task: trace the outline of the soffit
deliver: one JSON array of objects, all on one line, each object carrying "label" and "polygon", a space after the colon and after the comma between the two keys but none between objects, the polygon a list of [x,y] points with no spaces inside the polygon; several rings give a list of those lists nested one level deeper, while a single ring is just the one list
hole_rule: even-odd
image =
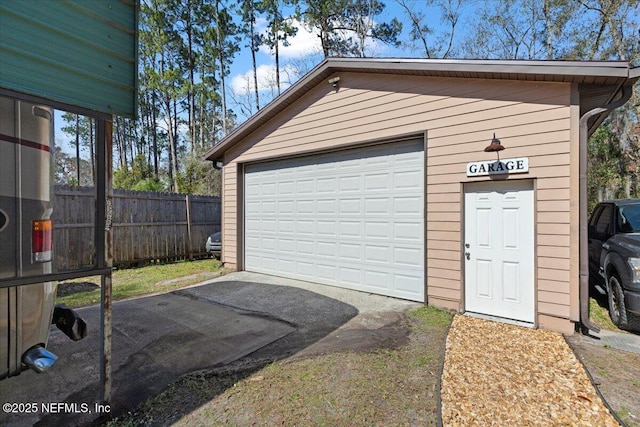
[{"label": "soffit", "polygon": [[[452,78],[509,80],[574,83],[578,84],[581,92],[581,113],[610,102],[624,84],[629,84],[630,77],[635,79],[639,77],[637,72],[631,77],[628,62],[533,61],[446,60],[379,58],[373,59],[363,58],[328,58],[257,113],[233,131],[205,154],[205,158],[212,160],[220,159],[223,153],[259,127],[284,110],[317,85],[324,83],[332,75],[342,72]],[[600,124],[606,115],[599,115],[592,123]]]}]

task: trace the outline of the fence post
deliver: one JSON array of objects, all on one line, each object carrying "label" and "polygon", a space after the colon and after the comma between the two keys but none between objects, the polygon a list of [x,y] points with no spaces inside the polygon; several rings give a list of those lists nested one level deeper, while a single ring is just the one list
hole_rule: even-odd
[{"label": "fence post", "polygon": [[192,237],[192,227],[191,223],[190,204],[190,197],[191,196],[187,195],[185,196],[186,210],[187,230],[188,238],[188,250],[189,260],[191,261],[193,260]]}]

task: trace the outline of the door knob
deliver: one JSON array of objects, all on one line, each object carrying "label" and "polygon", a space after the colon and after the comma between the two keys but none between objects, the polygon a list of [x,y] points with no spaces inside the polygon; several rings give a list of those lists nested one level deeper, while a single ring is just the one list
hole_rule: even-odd
[{"label": "door knob", "polygon": [[470,252],[465,252],[466,259],[469,260],[470,260]]}]

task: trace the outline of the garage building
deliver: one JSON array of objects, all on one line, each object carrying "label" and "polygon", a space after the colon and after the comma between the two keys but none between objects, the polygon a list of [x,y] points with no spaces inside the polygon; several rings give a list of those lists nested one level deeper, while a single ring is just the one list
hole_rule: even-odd
[{"label": "garage building", "polygon": [[228,268],[265,273],[411,300],[519,324],[571,333],[580,318],[580,143],[597,128],[611,110],[591,111],[621,99],[640,74],[625,62],[506,61],[328,58],[206,153],[207,158],[223,166],[222,197],[223,261]]}]

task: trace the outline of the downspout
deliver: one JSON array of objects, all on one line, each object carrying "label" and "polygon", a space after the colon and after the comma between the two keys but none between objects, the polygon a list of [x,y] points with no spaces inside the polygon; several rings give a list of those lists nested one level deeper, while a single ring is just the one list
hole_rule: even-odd
[{"label": "downspout", "polygon": [[586,112],[580,119],[579,130],[579,213],[580,232],[579,241],[580,246],[579,250],[580,262],[579,280],[580,320],[583,328],[596,332],[600,332],[600,328],[590,322],[589,315],[589,270],[588,247],[588,220],[587,211],[588,207],[587,200],[588,195],[587,186],[588,160],[588,120],[595,115],[620,107],[630,99],[632,92],[632,86],[622,86],[622,97],[618,100]]}]

